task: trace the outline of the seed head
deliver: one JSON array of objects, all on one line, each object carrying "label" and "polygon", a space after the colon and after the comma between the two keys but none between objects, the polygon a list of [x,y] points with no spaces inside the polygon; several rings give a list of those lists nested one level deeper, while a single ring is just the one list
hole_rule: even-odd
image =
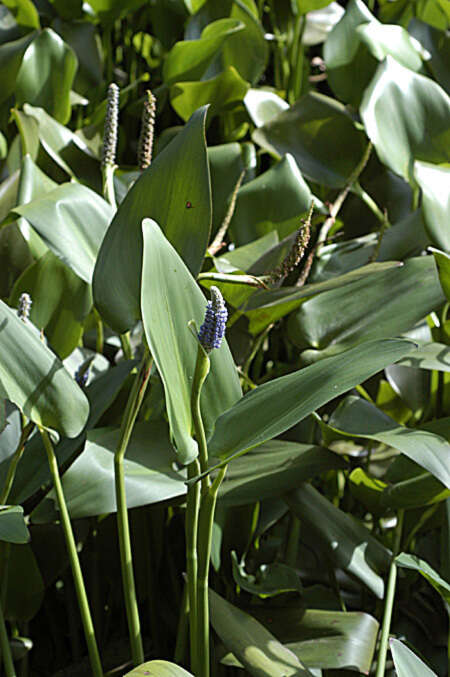
[{"label": "seed head", "polygon": [[119,102],[119,88],[115,83],[111,83],[108,88],[106,112],[105,120],[101,162],[102,166],[111,165],[115,165],[116,161],[116,153],[118,134]]},{"label": "seed head", "polygon": [[25,322],[29,319],[30,312],[32,304],[31,296],[25,292],[21,294],[19,300],[17,314],[19,318]]},{"label": "seed head", "polygon": [[284,260],[270,273],[271,282],[274,284],[281,282],[295,269],[302,259],[309,244],[311,233],[311,220],[314,207],[314,203],[312,203],[307,219],[303,221],[296,234],[295,239],[291,248]]},{"label": "seed head", "polygon": [[156,104],[156,99],[150,90],[147,90],[142,113],[140,134],[138,144],[138,160],[139,168],[143,170],[150,166],[152,159],[152,155],[154,135]]},{"label": "seed head", "polygon": [[204,321],[200,328],[198,335],[199,340],[206,352],[210,352],[215,348],[219,348],[224,337],[228,314],[224,300],[218,288],[214,286],[210,288],[211,296],[211,300],[207,304]]}]

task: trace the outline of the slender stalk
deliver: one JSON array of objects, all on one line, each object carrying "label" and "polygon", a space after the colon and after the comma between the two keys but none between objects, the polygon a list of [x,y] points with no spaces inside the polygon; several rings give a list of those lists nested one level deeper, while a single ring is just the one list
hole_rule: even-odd
[{"label": "slender stalk", "polygon": [[102,354],[104,346],[104,333],[103,322],[99,313],[94,306],[93,310],[93,314],[95,319],[96,325],[96,352]]},{"label": "slender stalk", "polygon": [[136,596],[129,525],[126,498],[124,465],[123,464],[124,458],[138,412],[144,397],[150,375],[152,360],[146,347],[139,371],[132,386],[121,425],[118,445],[114,457],[115,486],[117,509],[117,524],[123,589],[131,648],[133,664],[137,666],[144,662],[144,655],[140,624],[139,613]]},{"label": "slender stalk", "polygon": [[46,430],[39,425],[39,431],[40,431],[47,454],[51,474],[53,482],[59,510],[61,522],[64,534],[77,596],[86,641],[88,649],[90,664],[94,677],[103,677],[103,673],[85,587],[77,550],[76,544],[64,495],[57,462],[52,443]]},{"label": "slender stalk", "polygon": [[16,677],[16,674],[11,652],[11,650],[7,633],[5,620],[2,607],[0,603],[0,647],[4,665],[6,677]]},{"label": "slender stalk", "polygon": [[235,209],[238,193],[246,173],[245,167],[241,172],[236,183],[232,193],[228,209],[222,223],[217,232],[213,241],[207,251],[212,255],[217,254],[224,244],[224,239],[232,219]]},{"label": "slender stalk", "polygon": [[198,528],[198,579],[197,583],[198,627],[198,642],[201,649],[199,653],[198,677],[210,677],[210,642],[209,613],[208,584],[214,516],[218,492],[228,466],[224,466],[219,471],[216,477],[206,493],[202,495]]},{"label": "slender stalk", "polygon": [[124,355],[125,358],[129,360],[133,359],[133,353],[130,341],[130,336],[129,332],[127,332],[120,335],[120,340],[122,348]]},{"label": "slender stalk", "polygon": [[375,677],[383,677],[385,673],[385,669],[389,636],[393,609],[396,586],[397,572],[397,566],[395,562],[395,558],[399,551],[400,547],[404,514],[404,509],[398,510],[398,520],[396,529],[392,560],[390,566],[385,599],[385,605],[381,631],[380,643],[377,668]]},{"label": "slender stalk", "polygon": [[[200,484],[197,482],[188,486],[185,531],[186,529],[186,560],[188,584],[189,621],[190,633],[190,663],[193,674],[197,675],[198,669],[198,632],[197,609],[197,587],[198,565],[197,552],[198,520],[200,505]],[[200,464],[196,458],[188,467],[188,479],[192,479],[200,474]]]},{"label": "slender stalk", "polygon": [[7,501],[12,488],[19,462],[23,454],[26,442],[34,427],[34,423],[29,422],[23,429],[16,449],[11,459],[2,491],[0,495],[0,505],[5,505]]},{"label": "slender stalk", "polygon": [[[202,420],[200,398],[202,388],[210,369],[210,363],[209,358],[203,348],[199,344],[197,355],[197,359],[193,379],[191,395],[191,407],[194,429],[199,451],[199,459],[201,472],[205,472],[208,468],[208,461],[206,437]],[[202,481],[202,488],[205,492],[209,485],[209,479],[205,477]]]}]

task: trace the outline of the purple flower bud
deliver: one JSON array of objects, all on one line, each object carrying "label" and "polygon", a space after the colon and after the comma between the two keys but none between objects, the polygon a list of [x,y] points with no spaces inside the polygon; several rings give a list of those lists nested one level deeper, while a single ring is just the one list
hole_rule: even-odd
[{"label": "purple flower bud", "polygon": [[224,337],[228,314],[224,300],[218,288],[214,286],[210,288],[211,296],[211,300],[207,302],[204,322],[200,328],[198,335],[199,340],[206,352],[209,352],[215,348],[219,348]]}]

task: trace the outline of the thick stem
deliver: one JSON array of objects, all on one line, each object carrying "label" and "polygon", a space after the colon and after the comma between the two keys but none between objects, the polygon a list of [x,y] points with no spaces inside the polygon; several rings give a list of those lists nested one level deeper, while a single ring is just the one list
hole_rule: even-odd
[{"label": "thick stem", "polygon": [[125,480],[123,461],[132,432],[137,415],[144,397],[150,375],[152,360],[146,348],[139,372],[136,377],[132,386],[121,425],[118,445],[114,457],[115,486],[117,509],[117,524],[123,589],[133,663],[136,667],[144,662],[144,655],[140,624],[139,613],[136,595],[129,525],[126,499]]},{"label": "thick stem", "polygon": [[88,648],[89,658],[92,671],[94,677],[103,677],[103,673],[86,592],[75,540],[73,533],[68,510],[66,504],[59,472],[57,461],[52,444],[46,430],[39,426],[40,431],[47,454],[50,471],[52,477],[60,515],[61,524],[64,534],[77,596],[85,637]]},{"label": "thick stem", "polygon": [[218,491],[226,472],[227,466],[223,466],[219,471],[214,481],[205,494],[202,495],[198,529],[198,572],[197,593],[198,615],[198,643],[201,648],[198,669],[198,677],[210,677],[210,656],[209,635],[210,637],[208,586],[209,571],[211,551],[213,523]]},{"label": "thick stem", "polygon": [[399,551],[400,547],[404,514],[404,509],[400,509],[398,513],[398,520],[396,528],[395,538],[392,561],[390,566],[385,599],[385,605],[381,631],[380,643],[377,668],[375,677],[384,677],[389,636],[395,595],[397,574],[397,566],[395,562],[395,558]]},{"label": "thick stem", "polygon": [[34,427],[34,423],[29,422],[23,429],[16,449],[11,459],[2,491],[0,495],[0,505],[5,505],[7,501],[12,488],[19,462],[23,454],[26,442]]},{"label": "thick stem", "polygon": [[[197,607],[197,584],[198,568],[197,551],[198,521],[200,505],[200,483],[196,482],[188,486],[185,531],[186,529],[186,560],[188,584],[189,612],[190,649],[191,659],[190,663],[193,674],[197,675],[198,667],[198,642]],[[200,470],[200,464],[196,458],[188,467],[188,478],[191,479],[199,475]]]},{"label": "thick stem", "polygon": [[1,656],[3,657],[3,661],[5,669],[5,673],[6,677],[16,677],[16,674],[11,652],[11,650],[7,633],[5,619],[3,613],[2,605],[0,603],[0,642]]},{"label": "thick stem", "polygon": [[130,341],[130,337],[129,332],[127,332],[120,335],[120,340],[123,352],[125,359],[129,360],[133,359],[133,353]]},{"label": "thick stem", "polygon": [[113,165],[108,163],[102,166],[102,189],[103,195],[106,201],[115,209],[117,208],[114,185],[114,173],[117,165]]}]

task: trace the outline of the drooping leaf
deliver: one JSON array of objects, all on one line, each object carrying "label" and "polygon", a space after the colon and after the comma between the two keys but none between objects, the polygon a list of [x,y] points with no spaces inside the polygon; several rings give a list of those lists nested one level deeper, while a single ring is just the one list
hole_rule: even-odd
[{"label": "drooping leaf", "polygon": [[356,128],[349,114],[344,107],[334,99],[315,93],[308,93],[287,110],[280,113],[253,133],[254,141],[270,152],[280,157],[288,153],[293,155],[302,173],[311,180],[332,187],[342,187],[362,158],[366,142],[364,134]]},{"label": "drooping leaf", "polygon": [[27,48],[17,77],[16,88],[16,98],[18,104],[28,103],[34,106],[42,107],[57,120],[64,124],[68,122],[71,114],[70,93],[78,64],[77,58],[73,50],[50,28],[45,28],[33,41]]},{"label": "drooping leaf", "polygon": [[303,590],[299,573],[293,568],[281,563],[275,562],[271,564],[264,564],[259,567],[255,574],[248,574],[245,570],[245,561],[238,561],[236,553],[233,550],[231,554],[232,558],[233,577],[236,584],[249,593],[265,598],[274,596],[288,592],[297,592],[301,594]]},{"label": "drooping leaf", "polygon": [[103,238],[114,213],[113,208],[101,197],[85,186],[75,183],[68,183],[57,187],[46,195],[24,205],[15,208],[14,212],[26,218],[41,237],[47,246],[84,281],[90,284],[96,260]]},{"label": "drooping leaf", "polygon": [[288,649],[281,644],[267,629],[251,616],[231,604],[210,589],[209,593],[211,620],[212,626],[228,650],[232,652],[250,674],[256,677],[311,677],[310,671],[302,665],[297,657]]},{"label": "drooping leaf", "polygon": [[402,553],[395,558],[396,565],[400,567],[414,570],[420,573],[440,594],[445,601],[450,605],[450,583],[442,578],[426,561],[414,555],[407,553]]},{"label": "drooping leaf", "polygon": [[0,77],[2,84],[0,95],[0,103],[3,103],[15,91],[17,75],[20,69],[24,53],[36,34],[37,33],[31,33],[10,42],[0,45]]},{"label": "drooping leaf", "polygon": [[[205,299],[181,258],[166,238],[154,220],[146,219],[142,223],[144,244],[142,286],[142,314],[145,332],[150,349],[164,384],[167,408],[171,430],[181,462],[190,462],[197,455],[197,443],[192,439],[191,388],[197,353],[197,342],[189,331],[188,324],[193,319],[199,328],[203,321],[206,305]],[[240,398],[241,393],[235,365],[225,340],[220,349],[211,352],[211,369],[202,391],[201,407],[205,426],[210,435],[217,418]]]},{"label": "drooping leaf", "polygon": [[337,508],[309,484],[304,484],[298,489],[286,495],[286,501],[291,509],[308,528],[314,537],[314,541],[336,567],[341,568],[356,577],[370,589],[378,598],[382,598],[384,594],[384,584],[383,575],[388,569],[390,562],[390,552],[370,534],[366,527],[356,519]]},{"label": "drooping leaf", "polygon": [[444,439],[438,435],[425,430],[407,428],[399,425],[392,419],[366,400],[353,396],[348,396],[337,408],[330,419],[329,426],[334,429],[349,436],[372,439],[397,449],[434,475],[438,479],[450,490],[450,444]]},{"label": "drooping leaf", "polygon": [[76,437],[85,425],[89,412],[88,402],[83,392],[71,378],[59,360],[42,342],[37,331],[18,318],[16,313],[0,300],[0,382],[9,399],[19,407],[33,421],[41,425],[55,429],[68,437]]},{"label": "drooping leaf", "polygon": [[152,660],[141,665],[126,673],[125,677],[141,677],[145,675],[153,677],[193,677],[192,673],[188,672],[183,668],[173,663],[161,660]]},{"label": "drooping leaf", "polygon": [[404,644],[399,640],[392,638],[390,640],[390,647],[397,675],[397,677],[437,677],[437,675],[419,658]]},{"label": "drooping leaf", "polygon": [[448,123],[450,112],[450,98],[440,86],[432,80],[405,68],[390,56],[379,66],[374,77],[365,92],[360,109],[362,119],[367,133],[374,145],[380,160],[391,169],[408,180],[414,181],[413,166],[415,160],[436,164],[450,161],[450,129]]},{"label": "drooping leaf", "polygon": [[136,182],[121,204],[104,238],[98,257],[94,273],[93,285],[95,304],[109,325],[120,332],[128,330],[140,318],[140,301],[142,249],[142,218],[153,218],[159,223],[169,241],[173,244],[194,275],[200,271],[209,238],[211,222],[211,199],[209,173],[204,132],[206,109],[202,108],[195,113],[183,129],[155,159]]},{"label": "drooping leaf", "polygon": [[229,409],[218,419],[214,433],[209,443],[209,453],[222,459],[229,458],[279,435],[327,402],[342,394],[400,358],[414,346],[408,341],[386,340],[368,342],[339,355],[324,360],[288,375],[280,377],[258,387],[246,395]]},{"label": "drooping leaf", "polygon": [[30,540],[30,536],[24,520],[23,509],[21,506],[0,506],[0,541],[19,544],[26,543]]}]

